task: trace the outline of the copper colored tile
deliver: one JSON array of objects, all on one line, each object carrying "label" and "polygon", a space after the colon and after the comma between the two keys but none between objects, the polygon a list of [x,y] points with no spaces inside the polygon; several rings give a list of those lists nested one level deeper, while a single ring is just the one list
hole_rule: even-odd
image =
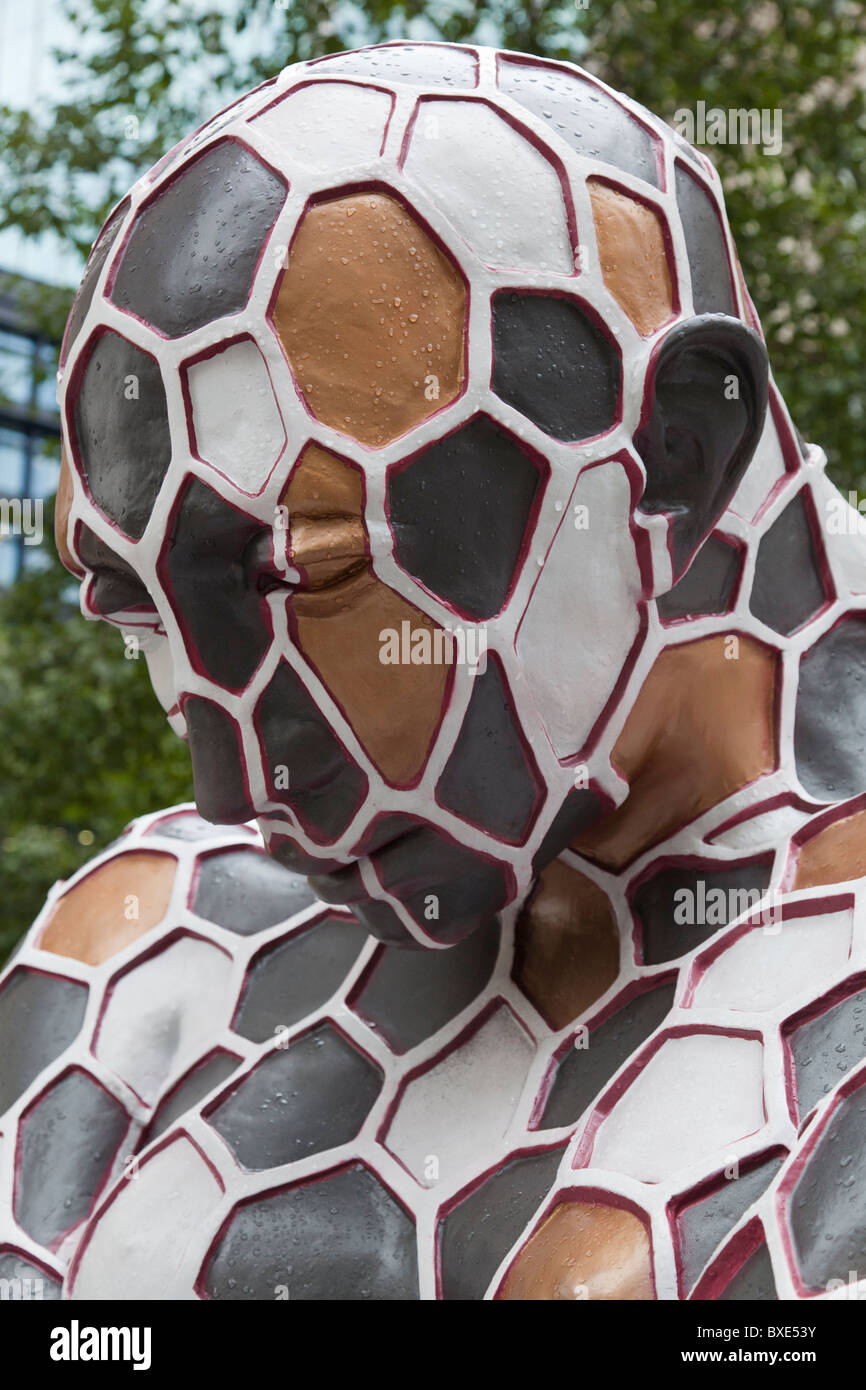
[{"label": "copper colored tile", "polygon": [[84,572],[69,548],[67,540],[68,521],[73,499],[73,486],[69,462],[64,447],[61,457],[61,466],[55,502],[55,545],[62,564],[74,574],[80,575]]},{"label": "copper colored tile", "polygon": [[312,206],[302,218],[279,289],[273,313],[274,323],[307,406],[318,420],[365,444],[380,447],[436,412],[458,395],[463,384],[466,292],[458,270],[398,201],[384,194],[368,192],[348,195]]},{"label": "copper colored tile", "polygon": [[649,335],[670,319],[673,312],[673,294],[663,231],[659,216],[649,206],[591,177],[587,181],[593,213],[602,273],[607,288],[642,335]]},{"label": "copper colored tile", "polygon": [[795,878],[792,887],[793,891],[820,885],[853,880],[866,875],[866,810],[862,810],[831,823],[803,845],[798,855]]},{"label": "copper colored tile", "polygon": [[514,978],[548,1023],[557,1029],[571,1022],[603,995],[617,977],[619,966],[619,935],[613,909],[605,893],[586,876],[556,859],[543,870],[536,892],[520,916],[516,933]]},{"label": "copper colored tile", "polygon": [[363,485],[360,471],[318,444],[310,443],[304,450],[293,470],[281,500],[288,509],[290,516],[314,517],[349,516],[363,517]]},{"label": "copper colored tile", "polygon": [[96,965],[116,954],[160,922],[165,914],[173,886],[177,861],[170,855],[158,852],[130,851],[105,862],[59,898],[38,943],[42,950]]},{"label": "copper colored tile", "polygon": [[514,1301],[568,1300],[623,1301],[650,1300],[655,1297],[648,1234],[644,1223],[634,1214],[623,1209],[590,1203],[566,1202],[558,1206],[525,1245],[512,1266],[500,1295],[504,1299]]},{"label": "copper colored tile", "polygon": [[666,648],[656,660],[613,749],[612,761],[631,786],[625,802],[578,839],[573,848],[610,868],[620,870],[639,854],[739,789],[777,766],[776,699],[777,653],[745,636],[739,636],[739,655],[735,660],[725,657],[727,636],[720,635]]}]

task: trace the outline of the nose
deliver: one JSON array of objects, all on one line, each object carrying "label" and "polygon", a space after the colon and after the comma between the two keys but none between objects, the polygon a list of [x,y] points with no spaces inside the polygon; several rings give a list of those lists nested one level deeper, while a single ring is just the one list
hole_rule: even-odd
[{"label": "nose", "polygon": [[214,702],[199,696],[187,695],[182,698],[182,709],[187,725],[192,765],[196,806],[202,818],[217,824],[243,823],[253,818],[255,813],[250,797],[239,729],[230,715]]}]

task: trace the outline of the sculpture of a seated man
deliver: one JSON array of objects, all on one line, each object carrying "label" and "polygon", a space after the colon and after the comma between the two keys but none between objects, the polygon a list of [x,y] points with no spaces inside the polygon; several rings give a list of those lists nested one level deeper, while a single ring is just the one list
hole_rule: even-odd
[{"label": "sculpture of a seated man", "polygon": [[82,608],[144,654],[169,723],[190,745],[197,803],[142,818],[53,895],[0,980],[0,1275],[42,1278],[53,1297],[182,1299],[623,1299],[839,1297],[866,1243],[865,1090],[866,554],[855,516],[825,477],[822,451],[801,441],[773,381],[711,163],[659,120],[576,67],[493,50],[398,43],[295,65],[169,152],[116,209],[94,247],[68,325],[59,380],[66,457],[57,508],[59,551],[82,583]]}]

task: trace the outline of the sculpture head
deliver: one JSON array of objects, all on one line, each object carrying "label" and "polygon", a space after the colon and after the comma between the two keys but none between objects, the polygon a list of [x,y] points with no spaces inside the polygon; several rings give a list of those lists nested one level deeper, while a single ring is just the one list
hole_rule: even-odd
[{"label": "sculpture head", "polygon": [[[189,737],[199,810],[218,823],[258,817],[270,851],[285,865],[313,875],[322,897],[352,904],[370,930],[386,939],[446,946],[527,890],[537,870],[624,792],[610,766],[611,737],[650,623],[651,600],[674,586],[732,501],[764,429],[768,367],[756,317],[741,278],[713,166],[657,119],[572,66],[443,45],[393,45],[293,66],[203,127],[140,180],[102,229],[71,313],[62,355],[61,402],[67,462],[58,505],[58,545],[68,565],[83,576],[82,607],[139,641],[172,726]],[[792,436],[778,401],[773,449],[790,449]]]}]

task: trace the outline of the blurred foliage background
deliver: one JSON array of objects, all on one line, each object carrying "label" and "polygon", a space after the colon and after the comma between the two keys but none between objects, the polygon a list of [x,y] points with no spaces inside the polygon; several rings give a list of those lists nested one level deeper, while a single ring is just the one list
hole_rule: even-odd
[{"label": "blurred foliage background", "polygon": [[[729,214],[747,281],[765,327],[774,371],[802,433],[826,448],[837,484],[866,491],[865,396],[861,350],[866,282],[866,210],[862,205],[866,144],[866,5],[856,0],[729,0],[722,5],[685,0],[427,0],[220,0],[61,0],[77,39],[56,53],[61,79],[56,99],[22,110],[0,107],[0,228],[14,225],[28,235],[51,233],[84,257],[110,207],[167,148],[220,107],[289,63],[395,37],[476,41],[580,63],[670,121],[681,107],[764,108],[782,113],[784,146],[778,157],[749,146],[708,146],[725,183]],[[172,737],[148,685],[144,662],[125,661],[117,633],[78,618],[67,577],[57,565],[25,578],[0,599],[0,832],[3,892],[0,896],[0,958],[39,909],[48,886],[110,840],[130,817],[192,795],[185,747]],[[59,339],[71,296],[45,292],[32,306],[42,325]]]}]

